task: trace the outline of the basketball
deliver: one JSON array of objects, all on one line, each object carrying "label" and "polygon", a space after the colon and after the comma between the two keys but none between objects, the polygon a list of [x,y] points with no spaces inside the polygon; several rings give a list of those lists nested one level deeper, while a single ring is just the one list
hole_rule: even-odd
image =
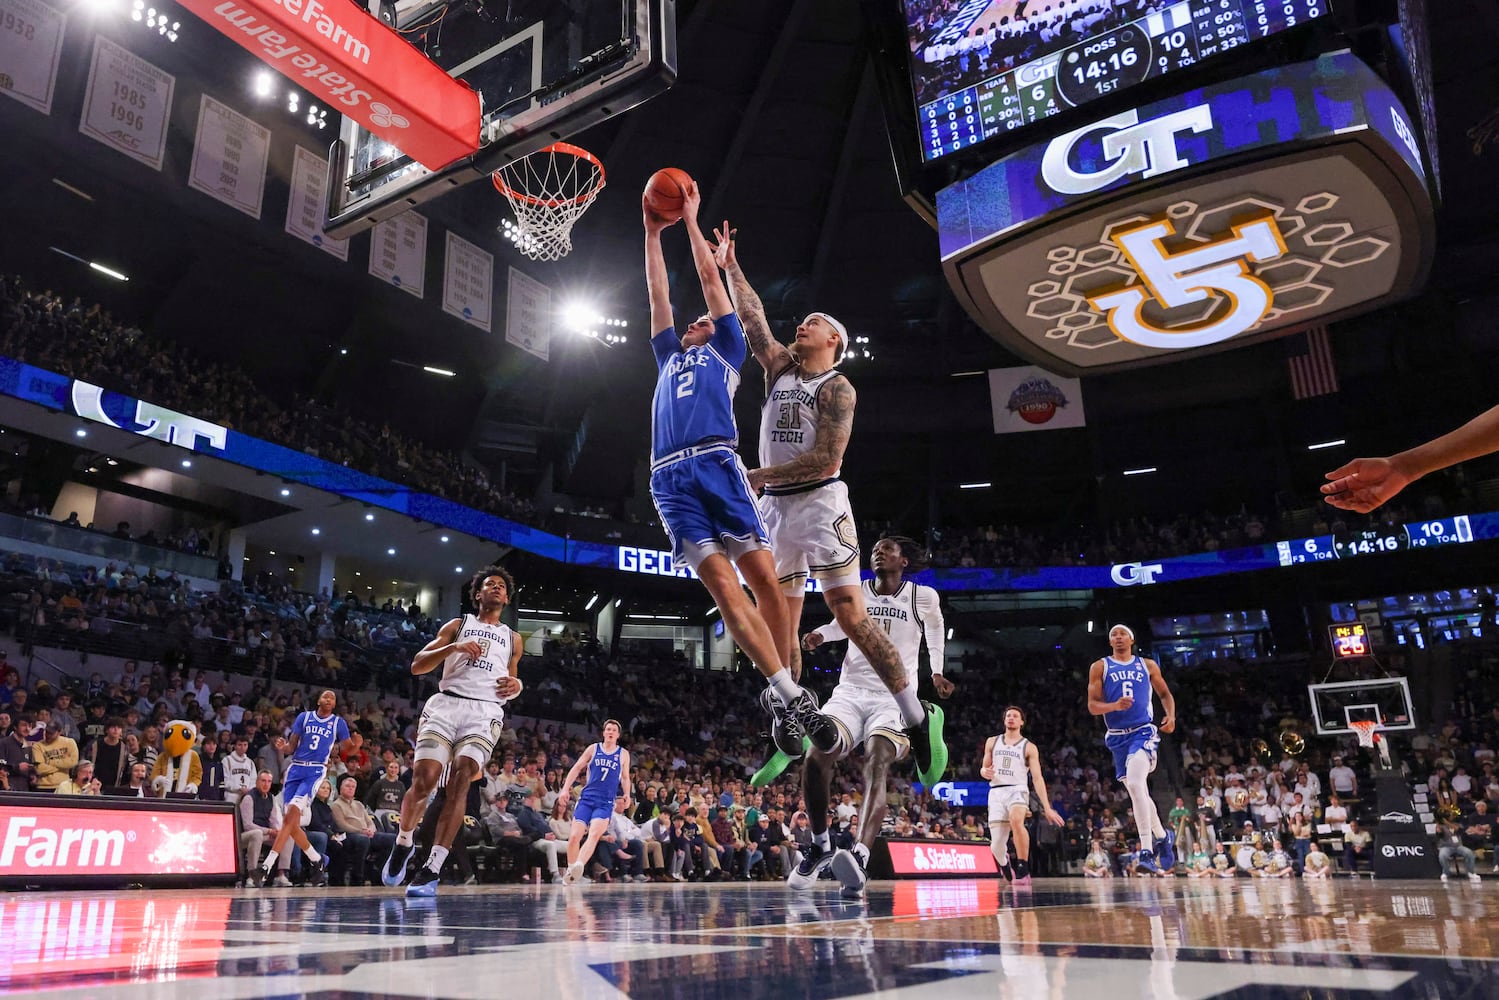
[{"label": "basketball", "polygon": [[651,212],[664,220],[674,222],[682,217],[685,191],[693,182],[691,176],[679,168],[669,167],[657,171],[649,178],[645,190],[645,202]]}]

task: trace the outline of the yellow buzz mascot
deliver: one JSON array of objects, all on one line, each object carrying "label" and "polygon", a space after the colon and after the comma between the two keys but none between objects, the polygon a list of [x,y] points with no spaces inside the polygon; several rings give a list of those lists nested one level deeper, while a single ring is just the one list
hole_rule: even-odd
[{"label": "yellow buzz mascot", "polygon": [[197,729],[193,723],[183,720],[172,720],[166,726],[162,735],[163,752],[157,757],[151,776],[151,787],[157,797],[162,797],[171,792],[196,794],[202,779],[202,768],[199,755],[194,748],[197,742]]}]

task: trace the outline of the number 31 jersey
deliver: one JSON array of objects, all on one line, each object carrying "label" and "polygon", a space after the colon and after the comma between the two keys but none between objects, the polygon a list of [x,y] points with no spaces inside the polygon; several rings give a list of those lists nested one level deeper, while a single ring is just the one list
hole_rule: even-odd
[{"label": "number 31 jersey", "polygon": [[480,656],[475,658],[454,649],[445,659],[439,688],[442,692],[473,700],[499,702],[495,687],[498,680],[508,675],[515,635],[511,629],[502,623],[486,624],[473,615],[465,615],[455,641],[457,645],[472,640],[478,642],[482,648]]},{"label": "number 31 jersey", "polygon": [[1104,657],[1103,701],[1114,702],[1125,696],[1133,698],[1133,704],[1126,710],[1104,713],[1104,720],[1108,730],[1131,730],[1153,722],[1152,689],[1148,671],[1142,658],[1136,656],[1126,662],[1117,661],[1111,655]]}]

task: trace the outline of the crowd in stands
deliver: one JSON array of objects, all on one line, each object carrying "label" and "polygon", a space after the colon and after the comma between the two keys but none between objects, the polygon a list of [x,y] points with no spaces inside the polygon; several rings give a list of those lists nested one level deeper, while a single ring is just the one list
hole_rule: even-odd
[{"label": "crowd in stands", "polygon": [[908,36],[913,57],[920,65],[916,73],[918,104],[923,104],[1007,70],[1169,6],[1164,0],[1022,0],[1014,5],[1012,13],[994,14],[993,7],[969,0],[920,0],[906,4]]},{"label": "crowd in stands", "polygon": [[32,290],[16,276],[0,276],[0,356],[8,357],[144,399],[289,447],[478,509],[511,518],[534,517],[534,505],[491,484],[483,470],[453,454],[405,439],[386,425],[375,429],[336,409],[299,396],[279,397],[240,368],[207,362],[181,343],[162,343],[136,328],[115,321],[107,310],[43,290]]}]

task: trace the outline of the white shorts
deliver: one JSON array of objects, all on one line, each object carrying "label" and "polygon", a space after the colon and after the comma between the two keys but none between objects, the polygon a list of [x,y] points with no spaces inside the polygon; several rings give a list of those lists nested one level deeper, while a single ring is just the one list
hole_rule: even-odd
[{"label": "white shorts", "polygon": [[1013,806],[1020,805],[1029,813],[1030,790],[1028,785],[1012,785],[1008,786],[994,786],[989,789],[989,823],[1010,822],[1010,811]]},{"label": "white shorts", "polygon": [[768,530],[778,578],[786,595],[799,596],[805,592],[808,576],[821,581],[824,591],[841,586],[859,586],[861,581],[859,570],[860,553],[856,527],[848,500],[847,487],[840,479],[804,492],[781,495],[765,494],[760,500],[761,515]]},{"label": "white shorts", "polygon": [[892,695],[886,690],[874,691],[839,683],[821,709],[822,713],[832,719],[839,729],[845,747],[852,751],[875,735],[883,736],[896,746],[896,760],[903,759],[909,748],[909,741],[904,734],[899,707]]},{"label": "white shorts", "polygon": [[504,713],[501,703],[464,698],[439,692],[428,699],[419,722],[415,760],[431,759],[445,765],[454,757],[467,757],[475,761],[482,771],[492,755],[503,726]]}]

